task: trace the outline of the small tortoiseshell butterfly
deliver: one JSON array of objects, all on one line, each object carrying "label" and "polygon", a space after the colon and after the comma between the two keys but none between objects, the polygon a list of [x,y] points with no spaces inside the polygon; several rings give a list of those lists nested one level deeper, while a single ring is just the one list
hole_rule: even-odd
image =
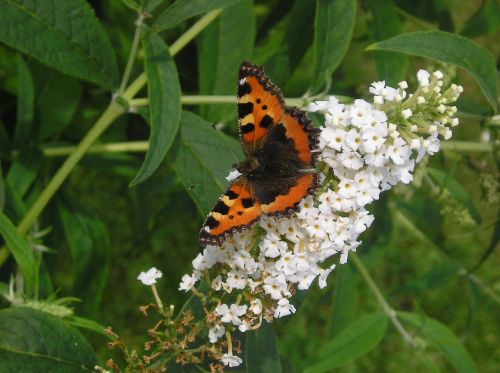
[{"label": "small tortoiseshell butterfly", "polygon": [[235,167],[242,174],[232,182],[208,215],[200,232],[200,245],[221,245],[224,240],[236,232],[240,232],[251,227],[264,214],[271,216],[284,216],[294,212],[303,198],[316,190],[318,183],[315,168],[318,131],[307,117],[305,112],[297,108],[285,106],[281,91],[267,77],[262,67],[244,61],[239,67],[237,101],[241,145],[246,158]]}]

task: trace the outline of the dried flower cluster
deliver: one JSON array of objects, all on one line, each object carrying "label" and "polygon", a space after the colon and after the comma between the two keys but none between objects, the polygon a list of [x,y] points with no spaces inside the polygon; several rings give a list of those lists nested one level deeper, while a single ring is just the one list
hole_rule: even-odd
[{"label": "dried flower cluster", "polygon": [[[374,218],[366,209],[367,205],[379,198],[380,193],[401,182],[406,184],[412,181],[414,166],[427,154],[432,155],[439,150],[440,138],[449,139],[452,133],[450,129],[458,124],[454,104],[463,88],[454,84],[444,90],[442,73],[420,70],[417,75],[419,86],[412,95],[407,92],[407,82],[400,82],[398,88],[386,86],[384,82],[374,82],[369,89],[374,98],[372,103],[360,99],[349,105],[339,103],[335,97],[311,103],[308,111],[323,113],[325,125],[321,127],[319,149],[320,153],[318,168],[321,174],[321,186],[316,195],[307,197],[301,202],[299,211],[291,217],[278,219],[263,217],[255,229],[233,236],[220,247],[208,246],[193,260],[193,274],[183,276],[179,289],[190,292],[203,277],[209,286],[201,297],[206,311],[210,343],[227,345],[228,352],[219,357],[224,365],[237,366],[242,360],[232,352],[230,334],[236,327],[242,332],[258,328],[264,318],[268,321],[294,313],[296,308],[289,302],[295,291],[308,289],[317,277],[320,288],[326,287],[326,279],[338,263],[346,263],[350,251],[355,251],[360,244],[359,235],[370,226]],[[225,334],[227,341],[221,339]]]}]

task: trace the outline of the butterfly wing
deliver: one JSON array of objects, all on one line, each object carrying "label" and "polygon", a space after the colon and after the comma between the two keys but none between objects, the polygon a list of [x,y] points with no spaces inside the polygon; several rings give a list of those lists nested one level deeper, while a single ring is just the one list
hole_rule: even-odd
[{"label": "butterfly wing", "polygon": [[310,173],[302,175],[295,178],[284,181],[280,184],[274,183],[266,185],[266,182],[256,186],[256,195],[261,197],[261,209],[263,213],[272,216],[281,216],[288,215],[297,209],[299,204],[303,198],[310,194],[314,193],[318,185],[317,174]]},{"label": "butterfly wing", "polygon": [[259,202],[254,198],[249,184],[245,182],[244,178],[238,178],[233,182],[219,199],[215,206],[208,215],[200,231],[200,241],[201,245],[221,245],[226,238],[236,232],[240,232],[252,226],[254,222],[258,220],[262,214]]},{"label": "butterfly wing", "polygon": [[304,165],[310,168],[314,168],[316,164],[317,152],[313,151],[317,149],[318,143],[319,129],[315,128],[310,120],[304,111],[294,107],[285,107],[281,122],[286,131],[286,138],[292,140],[294,145],[294,150]]},{"label": "butterfly wing", "polygon": [[252,226],[263,213],[276,216],[288,214],[297,208],[301,200],[317,188],[317,175],[314,170],[316,159],[314,150],[317,146],[318,131],[314,128],[304,112],[296,108],[286,107],[280,90],[267,77],[262,67],[244,61],[240,66],[238,80],[238,112],[240,137],[243,149],[248,157],[258,153],[265,156],[269,173],[258,180],[249,181],[244,175],[232,183],[209,214],[200,232],[200,244],[221,245],[226,238],[236,232],[242,231]]},{"label": "butterfly wing", "polygon": [[269,79],[264,72],[263,68],[245,61],[239,67],[237,102],[240,136],[243,147],[247,149],[255,149],[271,127],[279,122],[284,113],[284,100],[281,92]]}]

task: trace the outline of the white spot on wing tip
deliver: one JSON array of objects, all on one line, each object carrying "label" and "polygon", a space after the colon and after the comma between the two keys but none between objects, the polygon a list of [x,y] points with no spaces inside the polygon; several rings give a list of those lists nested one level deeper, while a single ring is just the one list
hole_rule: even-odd
[{"label": "white spot on wing tip", "polygon": [[206,225],[203,229],[204,231],[209,232],[210,232],[210,228],[207,226]]},{"label": "white spot on wing tip", "polygon": [[246,81],[246,78],[243,78],[239,80],[239,85],[243,85]]}]

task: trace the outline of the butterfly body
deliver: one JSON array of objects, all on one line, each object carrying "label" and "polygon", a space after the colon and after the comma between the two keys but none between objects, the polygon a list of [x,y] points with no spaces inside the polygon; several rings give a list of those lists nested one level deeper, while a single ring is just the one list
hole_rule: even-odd
[{"label": "butterfly body", "polygon": [[317,145],[317,132],[303,111],[296,108],[285,106],[281,91],[270,82],[261,67],[244,61],[240,67],[238,79],[238,110],[241,145],[246,158],[234,167],[242,174],[232,182],[209,214],[200,232],[200,244],[220,245],[228,237],[235,233],[249,228],[264,214],[272,216],[288,215],[296,210],[302,198],[314,192],[317,187],[317,175],[314,169],[316,160],[314,150]]}]

